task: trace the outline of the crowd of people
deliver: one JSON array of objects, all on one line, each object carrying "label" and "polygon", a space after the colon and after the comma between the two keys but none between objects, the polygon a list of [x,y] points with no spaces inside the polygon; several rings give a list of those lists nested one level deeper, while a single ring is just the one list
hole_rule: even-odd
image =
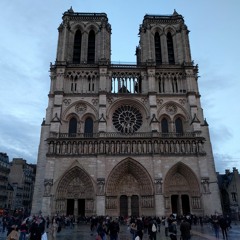
[{"label": "crowd of people", "polygon": [[231,227],[231,220],[229,216],[222,216],[214,215],[210,217],[199,217],[190,214],[185,216],[177,216],[173,214],[167,217],[130,217],[126,218],[120,217],[115,218],[107,216],[80,217],[76,218],[72,215],[68,216],[62,216],[56,215],[52,217],[44,217],[40,214],[36,216],[23,217],[15,217],[8,214],[2,217],[1,222],[2,228],[2,232],[7,232],[7,240],[42,240],[45,233],[48,232],[49,240],[56,240],[57,233],[59,232],[64,228],[74,228],[75,225],[80,224],[88,224],[90,228],[90,234],[95,237],[96,235],[96,240],[118,240],[118,235],[123,224],[128,230],[132,240],[142,240],[144,234],[147,234],[150,240],[156,240],[158,231],[164,231],[165,236],[170,238],[172,240],[177,240],[177,236],[181,236],[180,240],[189,240],[191,237],[191,231],[192,225],[199,225],[203,226],[203,223],[207,223],[211,224],[215,237],[219,239],[220,229],[224,239],[228,239],[228,231]]}]

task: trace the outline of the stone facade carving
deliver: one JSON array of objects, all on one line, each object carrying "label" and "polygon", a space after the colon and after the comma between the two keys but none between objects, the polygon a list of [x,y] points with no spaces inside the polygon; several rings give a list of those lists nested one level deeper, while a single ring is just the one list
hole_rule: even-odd
[{"label": "stone facade carving", "polygon": [[44,189],[45,187],[44,191],[44,195],[46,196],[50,196],[51,192],[51,189],[53,185],[53,179],[45,179],[44,182]]}]

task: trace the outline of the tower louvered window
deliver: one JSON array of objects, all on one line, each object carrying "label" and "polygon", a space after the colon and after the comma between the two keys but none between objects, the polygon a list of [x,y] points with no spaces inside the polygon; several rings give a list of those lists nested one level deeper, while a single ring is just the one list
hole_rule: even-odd
[{"label": "tower louvered window", "polygon": [[77,119],[74,117],[72,117],[69,122],[69,136],[72,137],[76,136],[77,130]]},{"label": "tower louvered window", "polygon": [[162,133],[168,133],[169,132],[168,125],[168,120],[165,118],[164,117],[161,121],[161,127]]},{"label": "tower louvered window", "polygon": [[92,30],[91,30],[88,37],[88,53],[87,57],[88,55],[87,62],[90,63],[94,63],[95,61],[95,32]]},{"label": "tower louvered window", "polygon": [[174,52],[173,41],[172,36],[170,32],[168,32],[167,37],[167,42],[168,56],[169,64],[175,64]]},{"label": "tower louvered window", "polygon": [[177,118],[175,121],[175,125],[176,133],[182,134],[183,132],[183,124],[181,118]]},{"label": "tower louvered window", "polygon": [[154,37],[155,43],[155,52],[156,64],[160,64],[162,63],[162,59],[161,48],[160,36],[158,32],[156,32]]},{"label": "tower louvered window", "polygon": [[93,119],[89,117],[85,120],[84,133],[85,137],[92,137],[93,135]]},{"label": "tower louvered window", "polygon": [[74,42],[73,57],[73,63],[80,63],[81,55],[81,45],[82,35],[80,30],[77,30],[75,34]]}]

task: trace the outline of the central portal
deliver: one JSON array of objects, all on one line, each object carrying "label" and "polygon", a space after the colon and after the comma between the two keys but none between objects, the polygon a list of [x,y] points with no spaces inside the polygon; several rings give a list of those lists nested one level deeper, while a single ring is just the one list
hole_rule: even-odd
[{"label": "central portal", "polygon": [[129,196],[129,197],[125,195],[121,195],[123,196],[120,196],[120,216],[126,217],[132,215],[130,216],[135,216],[135,217],[139,216],[139,197],[136,195]]}]

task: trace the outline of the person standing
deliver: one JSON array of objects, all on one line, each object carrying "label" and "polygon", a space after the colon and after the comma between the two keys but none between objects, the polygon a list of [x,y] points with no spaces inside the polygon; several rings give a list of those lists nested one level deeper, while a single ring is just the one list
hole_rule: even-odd
[{"label": "person standing", "polygon": [[163,220],[163,222],[165,230],[165,236],[168,237],[168,230],[169,226],[168,222],[168,218],[165,217]]},{"label": "person standing", "polygon": [[148,225],[148,229],[149,239],[152,240],[156,240],[157,226],[157,224],[155,220],[150,220],[149,224]]},{"label": "person standing", "polygon": [[219,221],[218,216],[214,215],[213,217],[212,215],[212,226],[214,230],[215,236],[218,240],[219,238]]},{"label": "person standing", "polygon": [[17,230],[17,225],[13,225],[12,227],[12,231],[10,233],[7,237],[7,240],[18,240],[19,238],[19,234]]},{"label": "person standing", "polygon": [[171,215],[170,216],[168,220],[168,227],[169,225],[168,229],[169,231],[169,235],[171,239],[172,240],[177,240],[177,223],[175,218],[173,214]]},{"label": "person standing", "polygon": [[228,225],[226,218],[224,216],[220,216],[219,220],[219,224],[222,232],[223,238],[224,239],[228,239],[227,231]]},{"label": "person standing", "polygon": [[21,224],[20,229],[20,235],[19,240],[26,240],[26,235],[28,231],[28,228],[26,224],[26,223],[25,219]]},{"label": "person standing", "polygon": [[113,219],[115,220],[111,221],[109,225],[108,232],[110,236],[110,240],[118,240],[118,236],[120,229],[119,224],[117,219]]},{"label": "person standing", "polygon": [[191,236],[190,232],[191,228],[191,226],[189,222],[184,218],[181,223],[180,226],[180,228],[182,240],[190,240]]}]

